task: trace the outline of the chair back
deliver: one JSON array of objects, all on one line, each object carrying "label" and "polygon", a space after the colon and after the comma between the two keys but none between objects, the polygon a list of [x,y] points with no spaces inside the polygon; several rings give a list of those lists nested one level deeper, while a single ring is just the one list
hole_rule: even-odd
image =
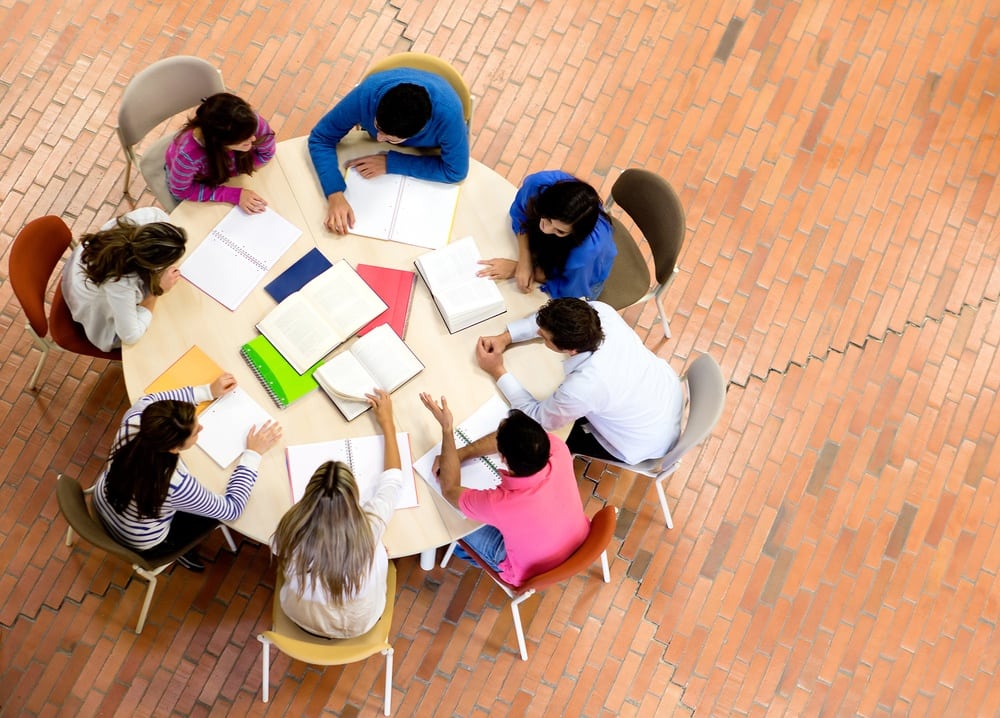
[{"label": "chair back", "polygon": [[375,73],[402,67],[411,68],[436,74],[448,81],[460,99],[463,107],[463,115],[467,125],[471,123],[472,101],[470,90],[461,76],[456,69],[443,59],[429,54],[413,52],[404,52],[387,56],[377,61],[366,71],[365,78]]},{"label": "chair back", "polygon": [[102,550],[148,570],[153,570],[164,561],[152,564],[144,557],[119,543],[109,535],[100,520],[94,517],[88,509],[84,493],[78,481],[70,477],[60,476],[57,480],[56,490],[57,500],[61,512],[71,528],[87,542]]},{"label": "chair back", "polygon": [[611,197],[632,219],[649,244],[654,262],[654,274],[657,284],[663,284],[668,280],[674,270],[684,239],[686,230],[684,210],[676,193],[668,182],[658,175],[646,170],[633,168],[624,170],[612,187]]},{"label": "chair back", "polygon": [[609,544],[614,534],[616,523],[616,510],[614,506],[605,506],[592,518],[589,532],[583,543],[561,564],[528,580],[516,589],[520,594],[530,590],[537,591],[568,579],[585,570],[598,560]]},{"label": "chair back", "polygon": [[666,470],[675,464],[686,454],[705,439],[712,431],[721,415],[725,400],[726,383],[718,363],[709,355],[701,355],[691,363],[685,374],[688,391],[688,412],[687,419],[676,444],[664,457],[661,462],[662,469]]},{"label": "chair back", "polygon": [[363,635],[348,639],[325,639],[306,632],[291,620],[281,608],[279,600],[284,577],[279,573],[276,583],[273,602],[273,628],[262,635],[289,657],[314,665],[342,665],[362,660],[391,647],[388,640],[391,627],[395,601],[396,575],[395,565],[390,561],[388,569],[385,610],[373,628]]},{"label": "chair back", "polygon": [[15,236],[9,255],[9,273],[11,285],[33,331],[40,337],[45,337],[48,332],[48,321],[45,308],[45,296],[52,273],[73,239],[71,231],[58,216],[45,216],[31,221]]},{"label": "chair back", "polygon": [[202,99],[225,90],[220,71],[211,64],[198,57],[183,55],[165,58],[154,63],[134,76],[124,90],[118,113],[118,130],[123,146],[130,147],[138,142],[156,126],[177,114],[199,104]]}]

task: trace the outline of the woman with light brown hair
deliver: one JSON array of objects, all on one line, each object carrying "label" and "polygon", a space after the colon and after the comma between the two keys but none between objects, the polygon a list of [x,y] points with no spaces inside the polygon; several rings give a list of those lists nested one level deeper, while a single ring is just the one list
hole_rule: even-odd
[{"label": "woman with light brown hair", "polygon": [[317,468],[306,487],[304,495],[282,518],[272,540],[273,549],[278,556],[278,570],[284,580],[280,593],[280,603],[285,614],[309,633],[330,638],[348,638],[362,635],[373,627],[385,610],[388,556],[380,539],[393,512],[403,479],[390,397],[382,389],[367,397],[373,407],[376,420],[385,438],[384,469],[373,497],[363,502],[351,469],[341,462],[326,462]]}]

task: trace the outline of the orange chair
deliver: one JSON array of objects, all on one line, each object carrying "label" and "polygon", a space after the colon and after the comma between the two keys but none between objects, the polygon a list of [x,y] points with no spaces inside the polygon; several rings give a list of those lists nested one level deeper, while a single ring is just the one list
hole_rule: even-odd
[{"label": "orange chair", "polygon": [[[610,578],[607,549],[615,530],[617,510],[615,506],[605,506],[592,519],[589,533],[578,549],[561,564],[530,579],[520,586],[515,587],[506,582],[479,557],[471,547],[461,539],[457,542],[511,599],[511,608],[521,659],[527,661],[527,653],[523,629],[520,618],[519,605],[532,595],[543,589],[566,580],[586,570],[599,558],[601,562],[604,583],[610,583]],[[454,548],[452,543],[441,565],[445,566]]]},{"label": "orange chair", "polygon": [[[10,250],[9,263],[9,276],[12,289],[28,320],[27,327],[41,354],[38,364],[31,378],[30,385],[33,390],[51,346],[56,345],[76,354],[111,360],[121,360],[121,350],[103,352],[89,341],[82,326],[73,320],[61,290],[61,282],[57,281],[48,316],[45,310],[45,297],[52,274],[73,239],[68,227],[59,217],[46,216],[30,221],[17,235]],[[51,331],[51,340],[46,338]]]}]

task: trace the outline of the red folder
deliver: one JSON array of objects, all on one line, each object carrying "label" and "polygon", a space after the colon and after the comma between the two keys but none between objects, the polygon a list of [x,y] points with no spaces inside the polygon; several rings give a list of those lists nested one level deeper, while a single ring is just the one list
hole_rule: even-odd
[{"label": "red folder", "polygon": [[358,331],[358,335],[362,336],[381,324],[388,323],[400,338],[404,339],[409,310],[415,285],[415,272],[363,264],[357,264],[356,271],[386,304],[389,308]]}]

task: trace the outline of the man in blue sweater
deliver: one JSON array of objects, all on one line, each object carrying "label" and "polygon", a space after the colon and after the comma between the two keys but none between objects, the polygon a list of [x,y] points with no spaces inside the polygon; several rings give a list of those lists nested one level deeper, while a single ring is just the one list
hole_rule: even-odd
[{"label": "man in blue sweater", "polygon": [[379,142],[419,148],[440,148],[440,154],[414,156],[394,151],[366,156],[349,161],[346,167],[355,167],[363,177],[372,178],[386,173],[401,174],[434,181],[452,183],[461,181],[468,175],[469,161],[468,132],[460,99],[447,80],[435,74],[410,68],[398,68],[373,74],[366,78],[325,115],[310,133],[308,144],[310,155],[328,200],[328,209],[325,225],[332,232],[345,235],[354,225],[354,213],[344,194],[346,186],[337,158],[337,145],[354,126],[359,125]]}]

